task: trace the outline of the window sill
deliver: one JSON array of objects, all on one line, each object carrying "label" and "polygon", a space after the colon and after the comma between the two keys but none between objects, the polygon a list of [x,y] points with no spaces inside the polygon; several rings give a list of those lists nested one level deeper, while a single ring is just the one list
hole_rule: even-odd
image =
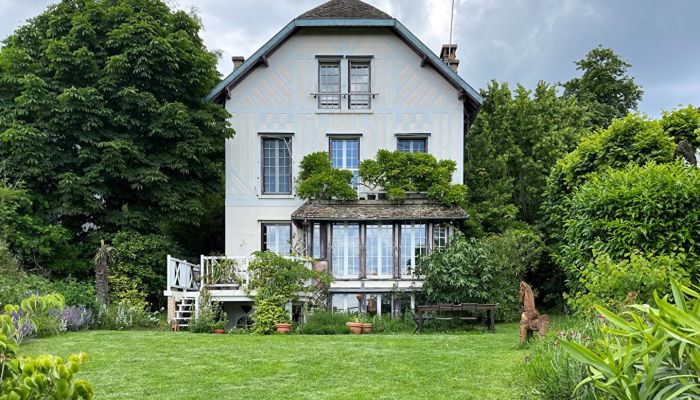
[{"label": "window sill", "polygon": [[258,199],[293,199],[296,197],[292,194],[282,194],[278,195],[268,194],[259,194],[261,195],[257,195]]},{"label": "window sill", "polygon": [[315,114],[373,114],[374,112],[370,109],[355,110],[347,109],[317,109]]}]

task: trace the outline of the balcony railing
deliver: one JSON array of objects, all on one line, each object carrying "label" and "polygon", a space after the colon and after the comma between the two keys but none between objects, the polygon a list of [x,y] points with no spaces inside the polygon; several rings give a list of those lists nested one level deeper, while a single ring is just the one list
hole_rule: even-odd
[{"label": "balcony railing", "polygon": [[[183,292],[198,291],[205,286],[210,290],[243,290],[250,282],[251,277],[248,268],[249,264],[256,257],[252,255],[245,257],[219,256],[201,256],[199,265],[167,256],[167,291]],[[312,265],[308,259],[296,257],[285,257],[303,262],[310,269]]]},{"label": "balcony railing", "polygon": [[366,110],[371,109],[371,102],[379,93],[365,92],[346,92],[326,93],[322,93],[311,93],[311,96],[318,100],[318,108],[325,110],[341,109],[341,99],[348,99],[348,109],[355,109]]}]

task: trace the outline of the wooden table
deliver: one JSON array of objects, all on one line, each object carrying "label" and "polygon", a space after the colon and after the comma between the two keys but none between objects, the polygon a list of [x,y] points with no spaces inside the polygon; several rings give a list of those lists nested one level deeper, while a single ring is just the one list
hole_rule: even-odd
[{"label": "wooden table", "polygon": [[[474,313],[482,311],[487,311],[487,328],[491,331],[495,331],[495,312],[498,306],[497,304],[462,303],[464,304],[445,304],[425,305],[417,306],[414,315],[414,319],[417,325],[416,332],[422,333],[425,320],[444,320],[448,319],[469,320],[475,320]],[[459,313],[460,316],[444,318],[440,313]],[[438,315],[434,318],[429,318],[424,315],[428,313],[435,313]],[[473,315],[470,317],[462,317],[465,313]]]}]

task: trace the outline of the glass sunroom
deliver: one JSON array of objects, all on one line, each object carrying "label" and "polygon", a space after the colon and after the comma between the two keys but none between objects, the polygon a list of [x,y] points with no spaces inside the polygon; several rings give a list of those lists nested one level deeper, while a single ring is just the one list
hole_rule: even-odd
[{"label": "glass sunroom", "polygon": [[445,247],[456,226],[467,218],[466,211],[456,206],[449,207],[424,199],[410,199],[398,205],[384,200],[360,200],[352,202],[322,201],[318,200],[308,201],[292,214],[292,221],[302,233],[300,246],[306,254],[316,260],[314,268],[333,274],[334,279],[329,292],[329,305],[334,311],[355,312],[363,314],[398,314],[414,307],[422,287],[421,278],[414,273],[420,257],[437,249]]}]

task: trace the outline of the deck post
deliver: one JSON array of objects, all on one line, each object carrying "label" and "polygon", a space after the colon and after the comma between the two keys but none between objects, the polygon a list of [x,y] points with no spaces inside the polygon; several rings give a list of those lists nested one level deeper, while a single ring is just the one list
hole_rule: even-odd
[{"label": "deck post", "polygon": [[175,297],[171,295],[172,296],[168,296],[167,301],[167,317],[168,323],[176,318],[176,302]]},{"label": "deck post", "polygon": [[167,281],[167,285],[166,287],[168,291],[170,291],[173,283],[172,280],[171,266],[171,255],[167,255],[166,267]]}]

